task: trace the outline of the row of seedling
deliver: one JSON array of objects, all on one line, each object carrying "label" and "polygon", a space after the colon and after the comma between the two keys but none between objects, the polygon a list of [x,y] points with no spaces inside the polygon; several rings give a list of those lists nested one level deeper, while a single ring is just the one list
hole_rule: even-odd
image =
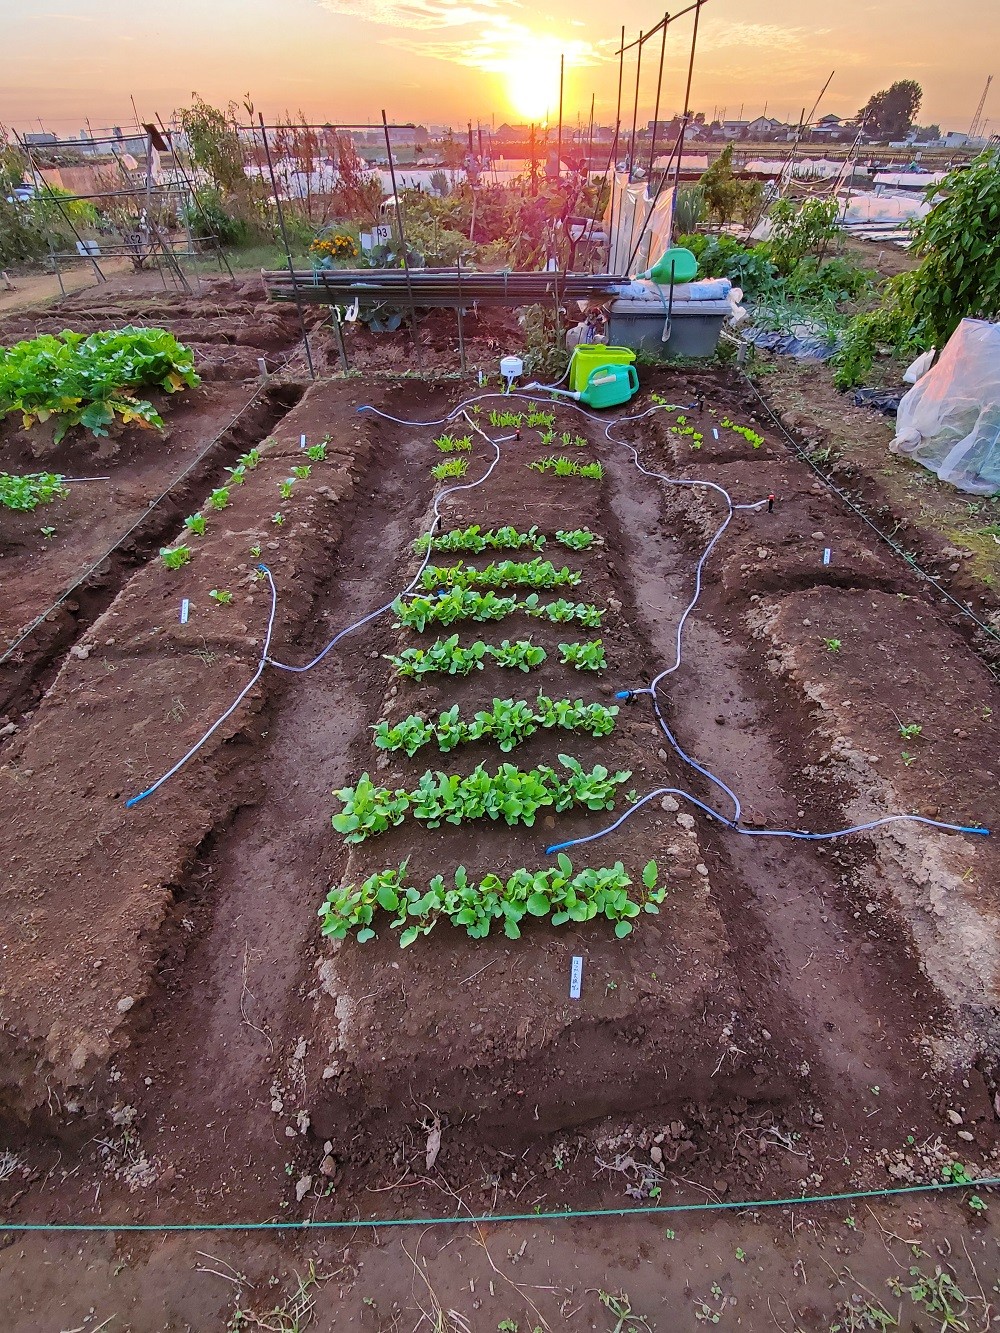
[{"label": "row of seedling", "polygon": [[[501,668],[528,672],[541,666],[547,659],[546,649],[527,640],[504,640],[498,645],[489,645],[479,639],[466,647],[460,646],[458,633],[443,639],[437,639],[425,648],[409,647],[394,655],[384,655],[400,677],[415,678],[430,674],[464,676],[483,669],[486,660]],[[597,639],[590,641],[559,644],[562,663],[578,670],[600,671],[607,667],[602,641]]]},{"label": "row of seedling", "polygon": [[421,585],[428,590],[443,588],[496,588],[527,587],[541,589],[577,586],[581,580],[581,573],[564,566],[558,570],[551,561],[535,557],[527,561],[504,560],[490,563],[480,570],[468,565],[437,566],[429,565],[422,571]]},{"label": "row of seedling", "polygon": [[[546,537],[533,525],[526,533],[509,526],[484,532],[479,525],[471,525],[464,529],[455,529],[433,536],[425,533],[412,544],[415,553],[424,554],[429,550],[436,553],[462,552],[480,553],[486,550],[516,550],[527,549],[541,551],[547,543]],[[589,550],[597,539],[588,529],[558,530],[554,537],[558,543],[574,551]]]},{"label": "row of seedling", "polygon": [[535,871],[521,868],[504,878],[492,872],[477,881],[461,865],[455,871],[450,886],[443,875],[437,874],[424,889],[407,882],[407,862],[371,875],[360,886],[348,885],[332,887],[319,911],[323,935],[341,940],[353,931],[361,944],[376,936],[374,925],[379,914],[390,917],[390,929],[399,931],[399,946],[406,948],[444,919],[476,940],[488,936],[493,925],[502,925],[506,938],[519,939],[523,918],[548,919],[553,926],[581,924],[599,917],[613,923],[615,936],[623,938],[632,932],[634,920],[642,913],[657,914],[668,890],[660,884],[657,862],[647,861],[636,883],[619,861],[610,867],[575,870],[569,858],[561,853],[555,866]]},{"label": "row of seedling", "polygon": [[333,817],[333,827],[350,843],[359,843],[402,823],[408,816],[434,829],[445,823],[459,825],[484,818],[532,827],[539,809],[550,808],[559,813],[577,805],[594,811],[613,809],[617,789],[632,775],[628,770],[612,772],[600,764],[587,771],[575,757],[560,754],[561,772],[545,764],[526,771],[504,762],[494,774],[481,764],[466,775],[427,770],[412,789],[378,787],[365,772],[354,786],[343,787],[334,792],[344,809]]},{"label": "row of seedling", "polygon": [[374,725],[374,743],[377,748],[388,751],[404,751],[410,758],[422,747],[435,743],[440,752],[447,752],[462,744],[483,740],[496,744],[506,754],[542,729],[559,729],[584,732],[596,737],[606,736],[614,729],[619,707],[562,698],[554,699],[539,693],[534,701],[494,698],[491,708],[477,711],[471,719],[463,720],[458,703],[440,713],[435,721],[413,713],[396,724],[381,721]]},{"label": "row of seedling", "polygon": [[[258,467],[262,456],[260,448],[252,448],[238,458],[235,465],[225,469],[229,474],[229,482],[224,486],[213,489],[208,496],[207,504],[209,509],[216,512],[224,510],[230,502],[232,487],[243,485],[249,473]],[[303,453],[312,461],[308,464],[292,466],[288,477],[278,484],[279,497],[284,500],[291,498],[295,484],[299,481],[308,479],[311,474],[311,463],[325,460],[326,456],[326,442],[308,447]],[[160,550],[161,559],[166,569],[175,570],[181,568],[192,559],[193,551],[185,540]],[[209,518],[201,512],[186,516],[183,522],[185,533],[191,536],[204,536],[207,530]],[[280,527],[286,521],[280,509],[272,517],[272,523]]]},{"label": "row of seedling", "polygon": [[534,592],[521,600],[515,596],[499,597],[491,590],[481,594],[471,589],[456,588],[435,597],[418,595],[405,600],[397,597],[391,607],[397,618],[394,625],[398,628],[405,627],[421,632],[430,624],[448,625],[460,621],[492,622],[501,620],[517,610],[533,618],[544,618],[554,623],[569,623],[574,621],[588,628],[600,627],[604,611],[591,604],[573,603],[563,598],[544,604]]}]

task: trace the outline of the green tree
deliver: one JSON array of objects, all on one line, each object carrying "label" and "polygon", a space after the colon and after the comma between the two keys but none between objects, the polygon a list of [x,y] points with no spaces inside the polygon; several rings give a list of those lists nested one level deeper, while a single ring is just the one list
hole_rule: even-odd
[{"label": "green tree", "polygon": [[916,272],[913,305],[917,320],[925,325],[935,346],[941,347],[964,317],[991,319],[1000,318],[1000,161],[994,151],[981,154],[967,169],[953,171],[935,188],[945,196],[916,227],[914,247],[922,262]]},{"label": "green tree", "polygon": [[913,123],[922,101],[922,88],[915,80],[901,80],[893,83],[889,89],[876,92],[858,113],[858,123],[873,137],[892,139],[901,137],[907,133]]},{"label": "green tree", "polygon": [[781,273],[788,274],[805,255],[814,253],[821,260],[837,229],[838,201],[834,198],[821,199],[817,198],[809,199],[798,205],[788,198],[778,200],[772,207],[769,214],[772,230],[770,245],[772,259]]},{"label": "green tree", "polygon": [[935,188],[945,195],[915,229],[914,252],[922,259],[917,269],[891,279],[884,285],[879,308],[856,317],[847,328],[838,358],[837,383],[841,388],[857,384],[869,373],[879,346],[891,346],[900,357],[934,346],[941,348],[963,318],[1000,319],[1000,165],[995,152],[986,151],[966,169],[951,173]]}]

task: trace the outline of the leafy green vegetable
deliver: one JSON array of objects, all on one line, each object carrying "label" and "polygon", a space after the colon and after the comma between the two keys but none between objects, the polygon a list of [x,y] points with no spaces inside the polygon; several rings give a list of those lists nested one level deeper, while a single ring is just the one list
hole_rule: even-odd
[{"label": "leafy green vegetable", "polygon": [[[492,775],[480,764],[467,776],[427,770],[413,790],[376,788],[366,772],[355,787],[345,787],[334,792],[345,808],[333,817],[333,826],[350,843],[357,843],[402,821],[407,812],[432,829],[444,822],[458,824],[483,818],[533,826],[538,809],[549,806],[560,812],[577,805],[593,810],[612,810],[616,789],[631,776],[630,770],[612,773],[600,764],[587,772],[575,757],[559,754],[559,761],[567,773],[565,777],[547,765],[524,771],[506,762]],[[452,717],[442,714],[436,727],[440,738],[442,723],[458,728],[457,708]]]},{"label": "leafy green vegetable", "polygon": [[488,563],[481,571],[468,566],[458,565],[442,567],[430,565],[424,569],[421,578],[423,587],[428,590],[457,587],[464,588],[484,587],[501,588],[524,586],[543,589],[577,585],[582,577],[579,571],[571,571],[565,566],[558,570],[550,561],[535,557],[529,561],[521,562],[506,560]]},{"label": "leafy green vegetable", "polygon": [[2,472],[0,476],[0,507],[23,512],[31,512],[40,505],[68,495],[68,488],[63,485],[63,476],[45,473],[17,476]]},{"label": "leafy green vegetable", "polygon": [[193,354],[164,329],[131,327],[85,335],[68,331],[56,335],[44,334],[0,351],[0,420],[16,410],[22,412],[24,428],[57,417],[54,439],[57,444],[70,428],[81,424],[97,436],[105,436],[115,418],[144,427],[162,427],[162,419],[149,402],[135,396],[134,390],[146,387],[176,392],[201,382],[194,370]]},{"label": "leafy green vegetable", "polygon": [[587,529],[579,529],[570,531],[558,530],[555,535],[558,542],[569,549],[577,551],[590,549],[596,540],[595,535]]},{"label": "leafy green vegetable", "polygon": [[160,555],[164,566],[170,570],[177,570],[190,561],[192,554],[190,548],[182,543],[172,548],[160,548]]},{"label": "leafy green vegetable", "polygon": [[598,639],[582,643],[563,643],[559,645],[562,664],[570,666],[578,670],[600,671],[606,669],[607,665],[602,640]]},{"label": "leafy green vegetable", "polygon": [[431,469],[432,474],[437,481],[453,478],[460,478],[466,474],[468,465],[466,460],[462,458],[451,458],[435,465]]},{"label": "leafy green vegetable", "polygon": [[428,933],[443,919],[475,939],[487,937],[493,924],[501,925],[508,939],[519,939],[523,917],[548,918],[553,926],[580,924],[600,917],[614,924],[616,937],[625,938],[642,912],[657,914],[668,890],[658,884],[658,867],[654,860],[644,866],[635,899],[628,892],[635,884],[620,861],[606,868],[588,868],[575,872],[571,859],[560,853],[556,864],[535,872],[521,867],[504,880],[491,872],[475,884],[463,865],[456,868],[449,888],[443,875],[436,874],[424,891],[407,882],[407,863],[374,873],[360,885],[333,886],[319,909],[322,935],[343,940],[353,929],[360,944],[375,937],[373,924],[379,911],[393,916],[389,928],[400,931],[399,946],[407,947]]},{"label": "leafy green vegetable", "polygon": [[431,537],[425,533],[413,543],[413,550],[421,555],[430,549],[435,552],[469,552],[478,553],[488,548],[516,550],[526,548],[540,550],[545,546],[546,538],[538,533],[537,527],[533,526],[525,533],[518,532],[514,527],[507,526],[494,531],[482,532],[479,525],[472,525],[464,530],[455,529]]},{"label": "leafy green vegetable", "polygon": [[446,752],[465,742],[491,739],[505,754],[542,728],[558,728],[570,731],[583,731],[598,737],[607,735],[614,729],[619,707],[566,699],[556,700],[540,694],[534,704],[524,700],[493,698],[492,710],[478,711],[472,721],[463,721],[457,704],[433,722],[415,714],[393,725],[383,720],[373,726],[376,748],[391,751],[405,751],[410,758],[421,748],[436,741],[440,750]]}]

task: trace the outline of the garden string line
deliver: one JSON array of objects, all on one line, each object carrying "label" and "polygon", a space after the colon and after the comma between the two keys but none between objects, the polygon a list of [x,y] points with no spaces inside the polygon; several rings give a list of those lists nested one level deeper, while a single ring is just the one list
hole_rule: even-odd
[{"label": "garden string line", "polygon": [[[723,497],[727,508],[725,516],[696,563],[694,591],[679,620],[675,638],[675,662],[653,677],[650,686],[619,691],[617,697],[626,701],[648,693],[657,721],[669,744],[682,761],[722,791],[734,805],[731,818],[681,788],[658,787],[637,800],[614,822],[590,835],[546,847],[546,855],[593,842],[613,832],[656,797],[669,796],[681,798],[732,831],[744,836],[788,838],[813,841],[830,840],[882,827],[900,821],[913,822],[951,832],[988,835],[990,830],[940,821],[914,814],[899,813],[825,833],[778,829],[747,829],[740,824],[742,809],[738,796],[723,780],[689,756],[674,737],[661,711],[657,692],[663,681],[681,667],[683,652],[683,633],[687,620],[701,596],[703,567],[738,509],[757,511],[768,503],[767,499],[737,506],[724,488],[711,481],[674,478],[643,466],[634,444],[613,438],[612,427],[640,421],[661,410],[677,410],[676,405],[656,404],[643,412],[606,420],[572,402],[560,403],[602,426],[608,442],[628,450],[639,472],[668,485],[709,489]],[[429,421],[407,421],[365,404],[357,409],[410,428],[446,425],[461,415],[495,450],[494,460],[479,481],[448,488],[436,495],[428,537],[432,535],[440,521],[440,502],[453,491],[473,489],[486,482],[501,458],[500,446],[514,436],[491,441],[467,413],[470,406],[490,398],[533,400],[529,392],[500,394],[486,392],[464,401],[442,418]],[[235,702],[168,772],[143,792],[125,802],[129,808],[151,794],[186,764],[229,715],[259,678],[268,662],[269,635],[256,674]],[[341,639],[391,608],[391,601],[338,632],[310,663],[297,667],[272,661],[277,668],[300,673],[314,668]],[[416,575],[404,590],[404,594],[414,588],[431,555],[431,542]],[[276,609],[277,593],[268,570],[272,591],[271,623]],[[547,385],[525,386],[543,392]]]},{"label": "garden string line", "polygon": [[[65,590],[54,603],[38,616],[16,640],[0,656],[1,667],[50,614],[58,609],[149,517],[159,505],[207,455],[257,401],[266,386],[261,385],[228,424],[219,432],[178,476],[172,479],[164,490],[151,501],[136,521],[88,568]],[[104,480],[97,478],[73,479],[73,481]]]},{"label": "garden string line", "polygon": [[882,1199],[958,1189],[985,1189],[1000,1185],[999,1177],[985,1177],[964,1181],[952,1181],[830,1194],[771,1199],[741,1200],[717,1200],[694,1203],[656,1204],[645,1206],[628,1205],[617,1208],[574,1209],[533,1213],[487,1214],[463,1214],[435,1217],[391,1218],[359,1218],[348,1220],[255,1221],[170,1223],[42,1223],[0,1222],[0,1231],[15,1233],[123,1233],[148,1232],[165,1233],[186,1232],[190,1233],[258,1231],[330,1231],[368,1227],[375,1229],[439,1225],[460,1226],[529,1222],[538,1224],[577,1219],[649,1216],[732,1211],[755,1211],[759,1209],[849,1202],[865,1199]]}]

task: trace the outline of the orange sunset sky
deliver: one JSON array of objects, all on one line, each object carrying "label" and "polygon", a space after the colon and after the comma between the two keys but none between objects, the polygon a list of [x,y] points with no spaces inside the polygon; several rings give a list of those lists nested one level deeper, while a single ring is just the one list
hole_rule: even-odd
[{"label": "orange sunset sky", "polygon": [[[317,121],[377,119],[384,105],[391,120],[464,126],[465,121],[542,119],[557,106],[559,53],[566,56],[565,120],[588,118],[592,92],[599,123],[613,120],[617,74],[615,50],[622,20],[631,36],[656,22],[664,11],[650,0],[615,7],[592,0],[552,0],[542,7],[515,0],[171,0],[0,0],[0,121],[21,128],[74,132],[88,118],[95,128],[132,122],[131,93],[141,117],[166,116],[195,90],[218,105],[249,92],[258,108],[271,116],[287,108]],[[752,117],[763,112],[791,121],[811,105],[832,68],[837,72],[819,111],[850,116],[877,90],[900,78],[915,78],[925,89],[919,122],[967,130],[994,56],[1000,64],[1000,4],[995,0],[956,0],[944,9],[921,0],[841,0],[836,4],[800,0],[709,0],[703,10],[692,109]],[[671,27],[661,117],[681,108],[690,18]],[[640,121],[652,117],[657,51],[647,50],[640,94]],[[995,118],[989,102],[990,129],[1000,129],[1000,84],[997,80]],[[627,117],[630,121],[634,64],[626,67]]]}]

